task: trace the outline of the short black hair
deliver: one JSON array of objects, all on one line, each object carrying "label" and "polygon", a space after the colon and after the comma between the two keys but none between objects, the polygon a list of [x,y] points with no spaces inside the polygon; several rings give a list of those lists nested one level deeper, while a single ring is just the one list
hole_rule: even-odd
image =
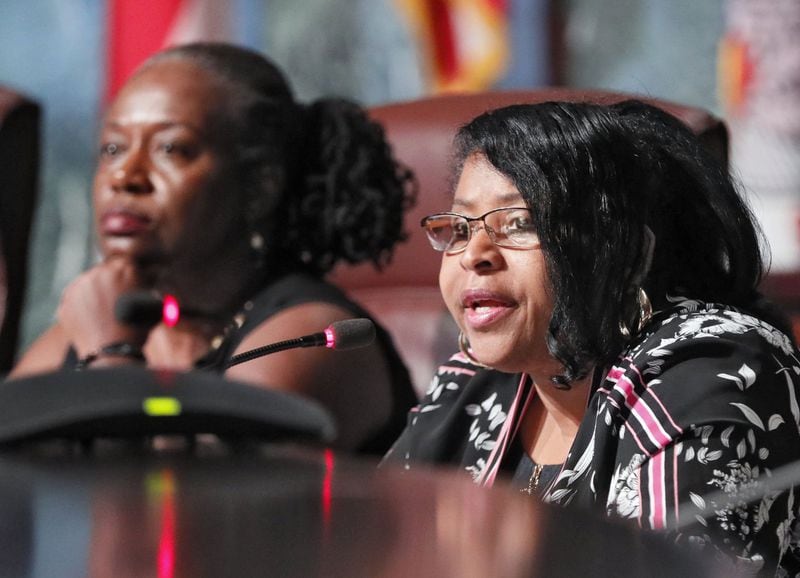
[{"label": "short black hair", "polygon": [[186,60],[198,66],[220,80],[226,94],[226,107],[221,112],[235,144],[234,161],[238,165],[245,196],[243,211],[251,229],[263,235],[270,265],[281,267],[302,267],[321,276],[341,260],[351,263],[370,261],[379,269],[390,260],[395,245],[406,238],[402,223],[405,211],[414,201],[416,182],[410,170],[395,159],[381,125],[371,120],[361,106],[348,100],[332,98],[319,99],[307,105],[297,102],[283,73],[262,54],[246,48],[224,43],[192,43],[169,48],[150,58],[140,70],[166,59]]},{"label": "short black hair", "polygon": [[[644,288],[656,308],[667,306],[668,298],[680,296],[752,309],[760,299],[756,290],[762,275],[761,234],[727,170],[684,124],[659,108],[634,100],[612,105],[560,102],[510,106],[484,113],[460,129],[455,140],[456,174],[470,155],[479,154],[513,182],[529,206],[541,240],[555,307],[548,328],[548,348],[563,365],[564,373],[552,378],[563,385],[585,376],[593,366],[605,366],[622,352],[629,338],[619,327],[632,316],[639,287]],[[655,233],[655,245],[651,265],[645,273],[645,225]]]}]

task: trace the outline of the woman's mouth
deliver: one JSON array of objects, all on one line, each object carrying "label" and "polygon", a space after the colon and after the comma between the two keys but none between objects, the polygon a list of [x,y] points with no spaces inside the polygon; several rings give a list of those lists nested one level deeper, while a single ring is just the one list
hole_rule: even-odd
[{"label": "woman's mouth", "polygon": [[133,236],[142,233],[150,227],[151,219],[145,215],[126,210],[112,210],[103,213],[100,222],[100,230],[101,234],[109,236]]},{"label": "woman's mouth", "polygon": [[516,306],[514,301],[504,296],[493,292],[482,290],[467,290],[462,295],[462,305],[464,309],[464,319],[467,325],[473,329],[481,330],[485,328],[510,314]]}]

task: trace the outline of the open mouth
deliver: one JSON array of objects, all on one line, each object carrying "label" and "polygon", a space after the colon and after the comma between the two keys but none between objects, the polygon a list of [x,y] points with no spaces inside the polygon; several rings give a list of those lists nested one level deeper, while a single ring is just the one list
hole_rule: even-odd
[{"label": "open mouth", "polygon": [[462,303],[465,313],[465,321],[472,327],[478,329],[483,328],[493,323],[509,314],[514,309],[514,302],[494,294],[489,294],[485,292],[467,292],[462,299]]},{"label": "open mouth", "polygon": [[474,299],[476,300],[471,300],[466,304],[466,308],[478,312],[487,312],[495,308],[502,307],[508,307],[509,305],[507,302],[489,299]]}]

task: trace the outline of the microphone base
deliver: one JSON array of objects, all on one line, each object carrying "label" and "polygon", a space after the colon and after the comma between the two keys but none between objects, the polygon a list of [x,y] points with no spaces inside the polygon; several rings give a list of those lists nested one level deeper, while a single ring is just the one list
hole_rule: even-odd
[{"label": "microphone base", "polygon": [[77,372],[56,372],[0,383],[0,447],[7,447],[34,440],[61,438],[82,441],[103,438],[133,438],[160,435],[189,435],[206,433],[233,439],[274,440],[285,439],[330,442],[335,436],[334,421],[327,412],[315,402],[295,395],[228,380],[210,372],[194,371],[190,372],[152,371],[139,367],[128,366]]}]

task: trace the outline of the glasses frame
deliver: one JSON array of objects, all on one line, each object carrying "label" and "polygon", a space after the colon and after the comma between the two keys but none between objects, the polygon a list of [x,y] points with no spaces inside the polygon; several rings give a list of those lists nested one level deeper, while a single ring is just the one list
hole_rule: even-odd
[{"label": "glasses frame", "polygon": [[[488,225],[484,219],[491,214],[503,211],[524,210],[532,217],[532,212],[530,208],[526,207],[500,207],[489,211],[477,217],[471,217],[454,212],[442,212],[429,215],[421,219],[420,226],[426,231],[426,235],[433,249],[437,251],[449,254],[457,254],[465,251],[470,241],[478,228],[477,222],[480,222],[493,244],[499,247],[522,250],[528,250],[536,248],[538,241],[532,247],[525,247],[509,243],[498,242],[495,229]],[[469,233],[463,247],[457,249],[447,248],[440,250],[433,246],[433,242],[428,234],[426,225],[428,221],[439,217],[458,217],[467,221]]]}]

